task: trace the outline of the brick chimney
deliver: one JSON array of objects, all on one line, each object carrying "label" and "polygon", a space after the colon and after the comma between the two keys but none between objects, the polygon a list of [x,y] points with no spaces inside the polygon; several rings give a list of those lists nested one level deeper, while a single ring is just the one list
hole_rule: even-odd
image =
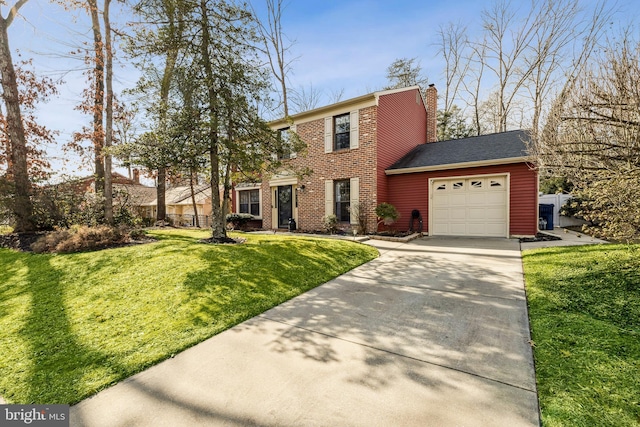
[{"label": "brick chimney", "polygon": [[133,169],[133,179],[136,184],[140,184],[140,173],[139,169]]},{"label": "brick chimney", "polygon": [[434,84],[430,84],[425,92],[427,113],[427,129],[426,142],[428,143],[437,141],[437,91]]}]

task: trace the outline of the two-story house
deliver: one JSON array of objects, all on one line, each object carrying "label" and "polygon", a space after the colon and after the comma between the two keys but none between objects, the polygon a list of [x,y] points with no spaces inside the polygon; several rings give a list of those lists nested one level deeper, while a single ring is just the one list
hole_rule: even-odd
[{"label": "two-story house", "polygon": [[[290,153],[277,174],[267,176],[259,183],[237,185],[233,192],[232,211],[252,214],[258,220],[253,224],[264,229],[285,229],[292,217],[301,230],[321,230],[324,216],[335,215],[343,228],[355,228],[358,222],[355,206],[366,213],[367,232],[376,231],[375,206],[383,202],[393,203],[401,214],[396,229],[408,230],[413,210],[420,210],[425,231],[431,234],[475,235],[491,236],[534,235],[537,230],[537,172],[526,164],[526,148],[522,132],[479,137],[480,144],[474,144],[474,139],[436,142],[437,90],[431,85],[423,96],[419,86],[380,91],[294,115],[288,121],[280,120],[271,123],[272,130],[293,131],[308,145],[305,154]],[[497,192],[498,185],[505,191],[499,195],[485,193],[484,189]],[[443,224],[443,217],[455,217],[455,224]],[[306,168],[313,172],[302,176],[297,172]],[[480,208],[476,202],[481,198],[485,204]],[[471,226],[459,226],[460,222],[475,224]],[[492,140],[498,140],[497,146],[490,145]],[[426,145],[433,149],[424,152]],[[517,179],[510,179],[515,172]]]}]

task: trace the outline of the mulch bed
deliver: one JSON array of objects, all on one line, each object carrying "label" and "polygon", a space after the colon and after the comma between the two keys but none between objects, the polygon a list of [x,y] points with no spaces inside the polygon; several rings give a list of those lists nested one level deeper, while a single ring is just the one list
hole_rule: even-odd
[{"label": "mulch bed", "polygon": [[522,243],[534,242],[545,241],[557,241],[562,240],[560,237],[547,234],[543,233],[537,233],[535,237],[520,238],[519,241]]},{"label": "mulch bed", "polygon": [[46,232],[36,232],[34,233],[20,233],[4,234],[0,235],[0,247],[12,249],[27,252],[31,252],[31,245],[37,241],[42,236],[46,235]]},{"label": "mulch bed", "polygon": [[210,238],[198,240],[198,243],[211,244],[241,244],[247,241],[243,238],[232,238],[228,237],[222,238],[214,238],[212,237]]},{"label": "mulch bed", "polygon": [[[49,232],[35,232],[33,233],[22,233],[0,234],[0,247],[26,252],[33,252],[31,245],[36,242],[40,238],[44,236]],[[115,243],[103,246],[87,249],[86,252],[134,245],[150,243],[157,241],[155,238],[147,236],[143,238],[135,240],[131,239],[127,242]]]}]

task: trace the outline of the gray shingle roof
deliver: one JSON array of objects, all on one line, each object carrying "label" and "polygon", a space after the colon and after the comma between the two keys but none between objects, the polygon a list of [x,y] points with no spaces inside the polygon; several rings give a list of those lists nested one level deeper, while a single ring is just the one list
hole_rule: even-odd
[{"label": "gray shingle roof", "polygon": [[390,167],[386,171],[398,171],[403,169],[426,168],[441,166],[446,170],[446,165],[457,165],[467,163],[494,161],[499,165],[501,160],[528,157],[528,144],[530,140],[529,131],[517,130],[512,131],[453,140],[435,142],[419,145]]}]

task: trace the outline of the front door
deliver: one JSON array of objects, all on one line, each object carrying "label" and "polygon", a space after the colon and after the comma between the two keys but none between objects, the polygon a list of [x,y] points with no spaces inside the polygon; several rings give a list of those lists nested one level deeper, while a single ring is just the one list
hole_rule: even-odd
[{"label": "front door", "polygon": [[279,186],[277,190],[278,204],[278,228],[288,228],[289,219],[293,217],[293,193],[291,184],[284,186]]}]

